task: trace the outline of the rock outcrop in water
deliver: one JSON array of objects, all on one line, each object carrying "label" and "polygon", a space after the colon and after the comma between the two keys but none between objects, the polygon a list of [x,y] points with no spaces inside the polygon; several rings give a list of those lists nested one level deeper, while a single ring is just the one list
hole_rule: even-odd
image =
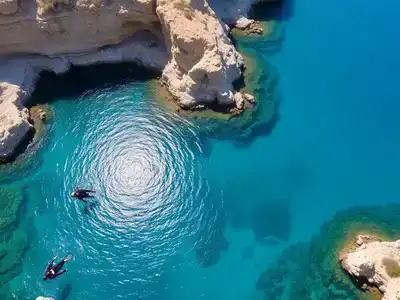
[{"label": "rock outcrop in water", "polygon": [[392,242],[370,241],[369,237],[365,236],[361,237],[359,236],[356,243],[361,245],[356,248],[349,251],[341,258],[341,265],[346,272],[358,283],[360,287],[366,290],[369,286],[376,287],[383,293],[383,300],[395,300],[400,299],[400,240]]},{"label": "rock outcrop in water", "polygon": [[181,105],[185,107],[192,107],[197,104],[211,103],[215,101],[223,105],[232,105],[234,102],[232,82],[240,76],[243,59],[233,46],[223,27],[205,0],[199,0],[190,2],[183,0],[158,0],[156,10],[161,22],[166,41],[169,46],[171,59],[165,68],[163,74],[163,78],[172,94],[179,100]]},{"label": "rock outcrop in water", "polygon": [[[35,82],[41,70],[53,70],[56,74],[68,71],[71,65],[86,65],[95,63],[133,61],[161,72],[163,81],[181,106],[185,108],[193,108],[200,104],[213,105],[224,105],[242,107],[242,101],[237,101],[232,83],[240,75],[243,62],[241,55],[236,51],[227,35],[225,26],[209,6],[206,0],[141,0],[38,0],[34,1],[0,0],[0,55],[4,56],[0,63],[0,159],[8,160],[15,154],[15,150],[27,136],[31,129],[29,115],[24,107],[25,101],[33,90]],[[250,8],[252,0],[247,0],[228,5],[231,10],[234,6]]]}]

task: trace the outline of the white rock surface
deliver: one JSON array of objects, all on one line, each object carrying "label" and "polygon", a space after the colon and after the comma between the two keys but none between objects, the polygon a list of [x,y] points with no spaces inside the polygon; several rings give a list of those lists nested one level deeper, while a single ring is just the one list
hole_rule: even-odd
[{"label": "white rock surface", "polygon": [[240,110],[244,109],[245,101],[245,100],[240,92],[235,92],[234,96],[236,108],[240,109]]},{"label": "white rock surface", "polygon": [[253,104],[255,103],[255,97],[252,95],[248,93],[242,93],[243,98],[250,103]]},{"label": "white rock surface", "polygon": [[[387,273],[385,265],[383,263],[383,259],[390,259],[395,261],[400,265],[400,240],[392,242],[381,242],[377,241],[373,242],[364,242],[356,249],[345,254],[342,259],[341,262],[342,267],[353,277],[362,282],[367,281],[369,285],[376,286],[383,294],[383,300],[396,300],[400,299],[400,277],[391,278]],[[359,241],[362,237],[356,239]]]},{"label": "white rock surface", "polygon": [[239,29],[246,29],[249,25],[254,23],[255,21],[251,19],[249,19],[243,16],[241,16],[237,21],[236,19],[235,27]]},{"label": "white rock surface", "polygon": [[35,299],[37,300],[54,300],[54,298],[50,297],[46,297],[40,296]]},{"label": "white rock surface", "polygon": [[235,49],[221,24],[205,0],[158,0],[156,10],[161,22],[164,35],[170,50],[171,58],[163,73],[163,79],[171,92],[179,101],[182,107],[191,107],[199,103],[210,103],[216,100],[219,104],[226,105],[234,103],[232,82],[241,75],[240,69],[243,64],[243,58]]}]

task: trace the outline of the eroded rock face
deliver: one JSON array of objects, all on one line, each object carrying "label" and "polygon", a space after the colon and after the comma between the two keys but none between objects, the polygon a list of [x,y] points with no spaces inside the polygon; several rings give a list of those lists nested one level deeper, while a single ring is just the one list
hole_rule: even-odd
[{"label": "eroded rock face", "polygon": [[157,31],[156,27],[151,24],[158,21],[155,11],[155,2],[151,0],[115,0],[111,1],[99,0],[78,0],[74,5],[72,1],[38,0],[36,5],[35,1],[21,1],[19,12],[11,16],[0,16],[0,55],[19,53],[35,53],[47,55],[59,55],[92,51],[106,45],[115,45],[137,32],[145,29]]},{"label": "eroded rock face", "polygon": [[0,161],[9,161],[14,155],[16,150],[21,144],[33,128],[29,121],[29,114],[27,108],[24,107],[25,101],[34,89],[36,79],[41,70],[47,70],[60,74],[68,71],[71,65],[88,65],[96,63],[110,63],[130,61],[155,69],[161,72],[167,61],[167,52],[164,43],[156,37],[150,34],[142,33],[138,33],[125,42],[113,47],[81,55],[76,55],[51,58],[39,56],[25,57],[0,60]]},{"label": "eroded rock face", "polygon": [[232,82],[241,74],[240,69],[243,63],[243,59],[233,46],[224,29],[205,0],[158,0],[156,10],[163,28],[164,35],[170,50],[171,59],[163,71],[163,78],[172,94],[177,98],[183,107],[191,107],[200,103],[211,103],[216,100],[219,104],[231,106],[234,102]]},{"label": "eroded rock face", "polygon": [[[52,70],[56,73],[66,72],[71,65],[86,65],[95,63],[133,61],[163,72],[162,78],[171,93],[182,107],[188,108],[214,104],[243,108],[243,102],[240,96],[234,97],[233,81],[240,75],[243,62],[241,55],[236,51],[227,35],[228,30],[208,5],[206,0],[40,0],[33,1],[22,0],[0,0],[0,56],[13,55],[24,55],[22,59],[0,59],[0,82],[2,86],[0,93],[0,157],[9,158],[31,128],[27,111],[24,107],[24,100],[32,92],[36,78],[41,70]],[[247,8],[253,0],[246,0]]]},{"label": "eroded rock face", "polygon": [[19,96],[22,92],[19,87],[19,86],[8,83],[0,83],[0,155],[0,161],[5,160],[9,157],[13,156],[15,150],[19,145],[29,134],[32,129],[31,125],[28,121],[29,116],[27,108],[21,107],[18,103]]},{"label": "eroded rock face", "polygon": [[400,299],[400,240],[392,242],[381,242],[377,241],[371,242],[363,236],[357,238],[357,243],[362,245],[346,253],[341,260],[341,264],[344,270],[358,282],[364,289],[368,286],[376,286],[383,294],[383,300],[395,300]]}]

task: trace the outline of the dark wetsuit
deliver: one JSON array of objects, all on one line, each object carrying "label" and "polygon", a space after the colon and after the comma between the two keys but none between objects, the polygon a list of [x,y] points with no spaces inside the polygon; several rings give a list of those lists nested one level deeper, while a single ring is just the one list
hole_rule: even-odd
[{"label": "dark wetsuit", "polygon": [[77,188],[75,192],[74,191],[75,195],[72,197],[74,197],[84,202],[88,202],[84,199],[87,198],[92,198],[93,196],[88,193],[94,193],[96,192],[92,190],[82,189]]},{"label": "dark wetsuit", "polygon": [[57,265],[54,265],[54,259],[53,259],[48,266],[45,273],[43,280],[52,279],[54,279],[59,276],[66,272],[66,270],[61,270],[63,267],[66,261],[66,259],[62,259]]}]

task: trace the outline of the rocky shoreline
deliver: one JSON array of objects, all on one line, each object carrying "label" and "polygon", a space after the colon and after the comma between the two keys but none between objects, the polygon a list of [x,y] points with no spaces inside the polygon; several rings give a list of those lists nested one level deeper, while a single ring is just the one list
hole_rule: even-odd
[{"label": "rocky shoreline", "polygon": [[[153,69],[160,73],[162,81],[173,98],[182,109],[197,109],[201,107],[227,107],[229,113],[239,114],[248,102],[234,89],[233,82],[241,76],[244,63],[242,56],[237,52],[228,36],[229,28],[221,20],[236,20],[247,13],[255,0],[236,1],[235,5],[240,8],[222,16],[217,16],[206,1],[172,0],[123,0],[105,1],[79,0],[75,2],[54,0],[31,2],[12,0],[0,0],[0,34],[5,37],[0,42],[0,109],[0,162],[10,161],[20,152],[20,148],[32,138],[33,124],[29,112],[25,106],[34,89],[41,71],[46,70],[61,74],[68,71],[72,65],[79,66],[101,63],[134,62],[144,67]],[[252,99],[251,95],[246,97]]]},{"label": "rocky shoreline", "polygon": [[340,262],[341,266],[352,279],[358,287],[365,291],[373,291],[374,288],[383,294],[382,300],[395,300],[400,299],[400,240],[390,242],[384,241],[378,236],[366,234],[358,234],[355,239],[353,246],[341,253],[340,258]]}]

